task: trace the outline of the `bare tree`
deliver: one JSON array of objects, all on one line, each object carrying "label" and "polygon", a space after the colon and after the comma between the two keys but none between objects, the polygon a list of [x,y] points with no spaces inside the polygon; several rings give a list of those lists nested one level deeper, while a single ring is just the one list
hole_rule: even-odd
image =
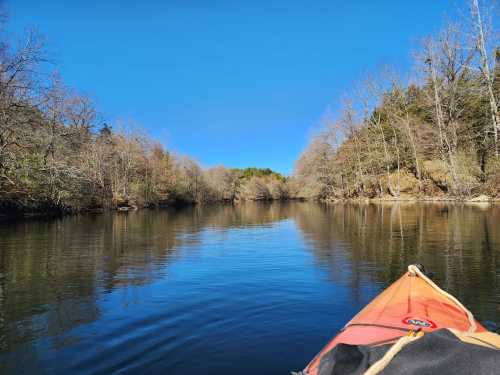
[{"label": "bare tree", "polygon": [[31,129],[34,118],[41,118],[32,103],[36,102],[37,90],[35,71],[39,64],[44,61],[44,46],[38,34],[31,31],[15,50],[11,50],[6,42],[0,42],[0,180],[0,184],[7,180],[10,185],[15,183],[9,178],[8,170],[12,168],[12,162],[16,160],[14,155],[16,150],[27,149],[31,147]]},{"label": "bare tree", "polygon": [[397,78],[393,75],[390,80],[391,82],[391,91],[390,100],[387,104],[389,108],[389,114],[390,122],[393,123],[394,142],[399,155],[399,146],[396,146],[398,139],[395,129],[395,124],[401,124],[402,126],[412,153],[413,161],[415,168],[415,172],[416,178],[420,181],[422,177],[418,147],[415,132],[415,123],[412,118],[409,108],[410,104],[406,93],[407,89],[401,84]]},{"label": "bare tree", "polygon": [[492,64],[490,61],[490,56],[487,51],[487,48],[485,28],[478,0],[471,0],[471,8],[473,24],[476,31],[476,48],[479,53],[480,59],[480,71],[487,89],[489,102],[491,111],[492,128],[494,140],[494,153],[497,158],[499,154],[498,139],[498,134],[500,131],[500,116],[498,106],[498,102],[494,92],[494,76],[491,71],[490,65]]},{"label": "bare tree", "polygon": [[341,118],[340,117],[339,125],[343,130],[344,134],[352,141],[353,147],[352,153],[355,159],[356,169],[355,167],[356,175],[355,188],[359,194],[363,193],[365,186],[365,173],[362,161],[362,155],[364,155],[364,149],[362,145],[360,128],[362,123],[356,119],[357,114],[356,111],[351,100],[345,100]]},{"label": "bare tree", "polygon": [[185,194],[187,199],[193,202],[202,202],[205,197],[206,189],[204,177],[203,172],[201,168],[197,162],[192,159],[188,157],[185,157],[180,160],[179,168],[181,187]]},{"label": "bare tree", "polygon": [[271,193],[265,179],[262,177],[255,176],[250,178],[250,180],[243,186],[242,197],[243,199],[256,200],[256,201],[261,200],[268,200],[272,198]]},{"label": "bare tree", "polygon": [[334,150],[328,142],[326,134],[321,134],[312,140],[306,151],[301,155],[296,164],[295,169],[295,175],[303,182],[299,190],[299,195],[305,198],[325,198],[333,193],[334,185],[334,175],[333,164]]},{"label": "bare tree", "polygon": [[448,24],[437,40],[429,38],[424,45],[424,60],[427,67],[428,78],[431,84],[432,95],[431,96],[434,108],[434,114],[439,134],[439,151],[442,159],[447,165],[452,178],[453,188],[458,191],[461,189],[456,157],[459,135],[460,119],[465,109],[464,102],[469,93],[466,83],[470,78],[470,71],[469,66],[474,54],[466,48],[463,39],[462,26],[454,24]]},{"label": "bare tree", "polygon": [[236,197],[239,186],[239,180],[240,174],[236,171],[229,170],[223,166],[217,166],[206,171],[206,179],[211,194],[213,195],[212,200],[221,201],[233,201]]}]

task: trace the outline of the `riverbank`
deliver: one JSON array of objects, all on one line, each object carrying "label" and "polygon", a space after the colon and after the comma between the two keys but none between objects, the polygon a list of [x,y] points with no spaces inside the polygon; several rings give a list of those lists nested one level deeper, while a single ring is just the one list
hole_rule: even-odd
[{"label": "riverbank", "polygon": [[396,197],[392,196],[374,197],[373,198],[363,197],[339,199],[338,198],[321,200],[326,203],[338,203],[342,202],[357,203],[394,203],[398,202],[429,203],[457,203],[480,204],[500,204],[500,197],[493,197],[482,195],[471,197],[439,196],[409,196],[404,196]]},{"label": "riverbank", "polygon": [[244,199],[224,200],[204,202],[182,201],[171,201],[167,203],[155,205],[146,205],[126,204],[122,203],[118,205],[102,207],[84,207],[76,209],[71,208],[53,207],[41,209],[29,209],[21,207],[3,206],[0,205],[0,221],[12,219],[33,218],[51,218],[84,214],[129,213],[129,212],[155,210],[179,209],[193,207],[197,206],[201,207],[224,206],[237,206],[248,202],[261,203],[283,202],[294,201],[306,201],[305,199],[299,198],[282,198],[280,199]]},{"label": "riverbank", "polygon": [[130,212],[143,211],[156,211],[187,208],[196,206],[201,207],[237,206],[249,203],[255,203],[270,204],[278,202],[285,203],[290,202],[316,202],[330,205],[341,204],[394,204],[399,203],[412,204],[425,203],[446,204],[491,205],[500,205],[500,198],[489,197],[484,195],[468,198],[447,196],[437,197],[427,197],[405,196],[396,197],[390,196],[371,198],[364,197],[337,199],[307,199],[298,197],[283,199],[275,199],[257,200],[239,199],[231,201],[225,201],[198,203],[194,202],[176,202],[168,204],[153,206],[123,206],[92,208],[85,208],[77,210],[69,210],[56,209],[40,211],[18,210],[4,210],[0,211],[0,221],[12,219],[47,218],[51,218],[84,214],[95,214],[118,213],[126,214]]}]

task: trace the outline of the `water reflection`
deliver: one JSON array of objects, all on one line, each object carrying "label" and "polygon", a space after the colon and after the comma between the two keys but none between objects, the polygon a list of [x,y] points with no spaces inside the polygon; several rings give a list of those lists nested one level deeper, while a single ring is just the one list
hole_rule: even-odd
[{"label": "water reflection", "polygon": [[[224,257],[233,257],[237,254],[215,252],[216,245],[229,240],[228,251],[233,251],[230,232],[239,231],[238,246],[248,248],[248,252],[238,255],[244,260],[238,273],[233,276],[235,284],[249,270],[254,270],[254,284],[264,288],[276,280],[276,275],[256,273],[264,259],[258,252],[252,253],[252,245],[272,231],[281,231],[272,239],[279,248],[291,234],[289,227],[274,224],[291,222],[302,242],[295,238],[286,243],[298,266],[325,274],[331,284],[344,286],[351,295],[354,312],[373,295],[365,288],[373,284],[379,289],[398,278],[408,264],[420,261],[435,272],[438,283],[464,301],[481,320],[500,321],[500,207],[439,204],[348,204],[326,205],[306,203],[248,204],[190,208],[179,210],[142,211],[125,214],[85,215],[49,221],[21,221],[13,223],[0,223],[0,370],[14,371],[22,360],[43,361],[41,347],[49,337],[51,350],[73,346],[80,336],[67,334],[105,319],[113,308],[104,303],[106,295],[118,290],[136,290],[138,302],[150,298],[141,287],[153,284],[159,280],[169,280],[170,266],[179,259],[188,257],[191,269],[197,269],[197,259],[208,255],[219,258],[213,267],[224,267]],[[224,300],[224,308],[215,319],[227,319],[232,307],[227,301],[237,300],[243,292],[228,287]],[[279,274],[281,267],[290,266],[290,259],[281,254],[272,258],[274,272]],[[312,277],[307,287],[312,297],[322,284]],[[303,324],[295,327],[298,335],[315,334]],[[189,287],[199,288],[198,280]],[[181,300],[185,291],[178,289]],[[310,254],[313,264],[306,262]],[[211,280],[203,279],[203,283],[210,284]],[[290,315],[302,312],[298,311],[289,311]],[[315,319],[313,310],[309,319]]]},{"label": "water reflection", "polygon": [[[331,263],[336,251],[343,250],[342,256],[348,255],[352,266],[348,273],[355,285],[359,284],[359,278],[383,282],[388,285],[399,277],[409,264],[417,262],[425,265],[434,272],[437,283],[468,304],[484,320],[498,320],[500,315],[500,206],[488,206],[429,203],[425,204],[406,203],[388,204],[360,204],[314,205],[298,206],[293,217],[304,234],[314,242],[312,249],[320,262]],[[330,269],[333,275],[340,270],[332,263]]]},{"label": "water reflection", "polygon": [[[80,324],[84,324],[99,318],[99,311],[94,302],[97,293],[110,291],[118,287],[148,283],[162,275],[164,266],[177,248],[200,241],[199,235],[204,228],[213,227],[224,229],[239,226],[261,225],[286,218],[285,207],[280,205],[244,205],[236,207],[229,206],[198,207],[179,210],[141,211],[127,214],[85,215],[49,221],[22,221],[12,224],[0,223],[0,333],[2,349],[6,349],[6,344],[13,345],[31,340],[45,334],[53,336],[61,334]],[[30,321],[30,317],[44,315],[44,323]]]}]

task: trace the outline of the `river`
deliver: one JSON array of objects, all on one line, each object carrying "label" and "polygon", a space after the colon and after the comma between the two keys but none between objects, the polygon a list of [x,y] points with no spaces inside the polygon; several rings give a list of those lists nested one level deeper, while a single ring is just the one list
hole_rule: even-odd
[{"label": "river", "polygon": [[293,202],[287,203],[226,205],[97,215],[82,215],[49,220],[0,221],[0,373],[81,374],[139,373],[144,374],[284,374],[301,369],[349,319],[384,288],[399,277],[410,263],[420,262],[434,272],[436,282],[464,302],[481,321],[491,326],[500,323],[500,206],[447,204],[323,204]]}]

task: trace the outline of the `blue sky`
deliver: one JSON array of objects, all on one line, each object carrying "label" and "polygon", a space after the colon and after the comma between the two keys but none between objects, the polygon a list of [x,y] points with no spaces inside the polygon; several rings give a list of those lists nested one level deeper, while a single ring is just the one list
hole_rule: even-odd
[{"label": "blue sky", "polygon": [[411,65],[411,53],[419,39],[438,29],[446,13],[451,14],[463,0],[317,1],[202,1],[52,0],[6,0],[5,5],[10,17],[8,29],[12,37],[33,26],[46,37],[49,49],[64,80],[71,86],[95,98],[104,120],[132,119],[171,150],[192,156],[206,167],[221,164],[231,167],[269,167],[284,173],[291,173],[296,158],[306,147],[309,137],[318,129],[321,118],[328,109],[335,109],[341,96],[365,75],[387,63],[404,72]]}]

